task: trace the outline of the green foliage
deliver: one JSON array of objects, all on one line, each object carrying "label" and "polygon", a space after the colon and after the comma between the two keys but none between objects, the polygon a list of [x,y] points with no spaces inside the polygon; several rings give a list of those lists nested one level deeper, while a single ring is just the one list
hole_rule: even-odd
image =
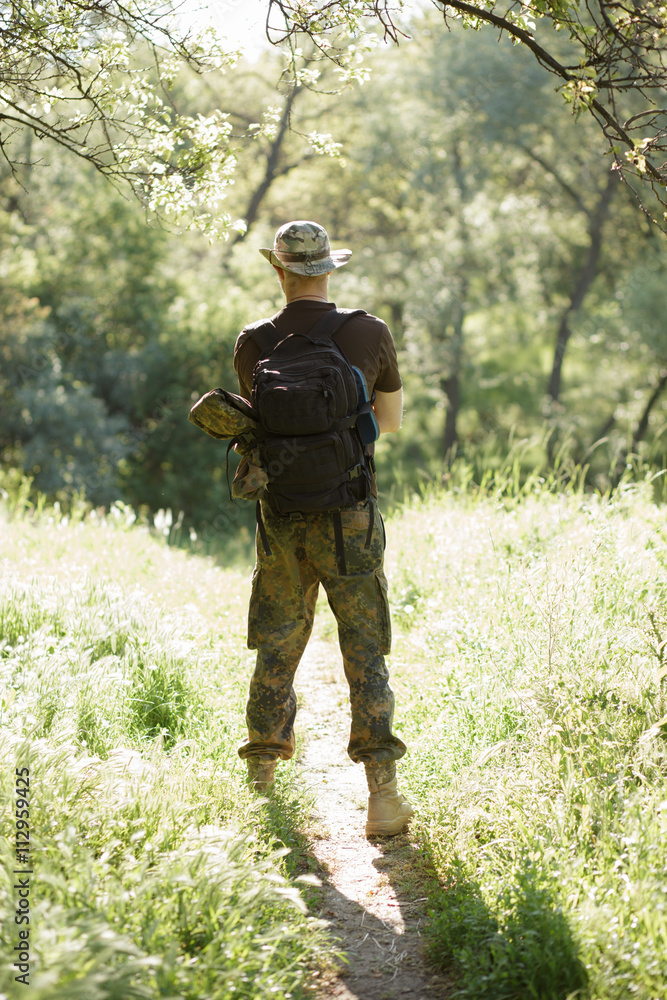
[{"label": "green foliage", "polygon": [[167,745],[173,744],[183,729],[184,717],[194,700],[193,693],[182,678],[182,666],[179,661],[163,651],[163,644],[159,644],[156,652],[149,647],[144,650],[136,650],[130,669],[130,680],[132,720],[128,727],[129,731],[150,736],[163,736]]},{"label": "green foliage", "polygon": [[[4,468],[20,470],[32,480],[32,503],[42,494],[68,508],[82,499],[109,510],[118,499],[151,518],[170,510],[170,541],[194,539],[202,552],[223,549],[232,538],[247,552],[254,532],[252,507],[227,500],[224,448],[186,421],[192,401],[215,385],[236,388],[232,346],[245,323],[275,313],[281,302],[273,273],[255,251],[287,217],[315,217],[327,225],[334,241],[355,250],[350,265],[332,278],[331,295],[340,305],[363,306],[388,321],[398,345],[406,393],[404,430],[378,443],[379,486],[392,500],[420,480],[471,476],[479,485],[491,465],[502,466],[518,439],[529,441],[519,462],[525,478],[545,458],[544,393],[555,336],[586,257],[589,218],[604,183],[594,126],[562,117],[551,80],[527,53],[485,34],[443,29],[437,11],[411,20],[414,42],[366,56],[371,75],[363,88],[322,95],[272,82],[282,63],[275,56],[216,78],[239,133],[260,122],[256,144],[237,149],[239,171],[229,207],[254,221],[250,234],[222,250],[186,233],[177,237],[147,226],[144,213],[87,168],[54,151],[44,172],[31,171],[28,194],[6,168],[0,176],[0,403],[0,459]],[[640,421],[664,370],[662,307],[663,252],[637,222],[633,201],[618,189],[595,280],[572,323],[560,407],[550,420],[571,461],[588,469],[586,482],[603,490],[638,459],[656,470],[665,466],[665,394],[658,396],[644,426]],[[316,156],[302,137],[322,129],[322,117],[343,142],[344,161]],[[207,87],[194,75],[174,79],[174,95],[192,116]],[[313,61],[322,90],[337,91],[339,79]],[[277,139],[288,117],[297,131]]]},{"label": "green foliage", "polygon": [[[664,232],[664,176],[660,165],[665,155],[664,109],[660,109],[660,98],[667,82],[666,68],[661,58],[656,56],[667,37],[667,14],[659,0],[631,12],[622,7],[612,8],[601,0],[582,6],[575,0],[543,1],[525,9],[510,3],[498,3],[485,0],[453,0],[436,9],[441,33],[457,18],[466,30],[491,26],[497,36],[510,39],[517,49],[532,53],[541,67],[558,79],[563,96],[577,116],[585,109],[600,127],[615,159],[615,167],[628,178],[639,179],[648,212]],[[294,47],[294,39],[305,34],[335,62],[340,54],[334,40],[341,26],[358,33],[369,20],[384,37],[397,43],[402,34],[399,17],[407,5],[400,2],[395,8],[385,3],[354,2],[334,0],[322,11],[315,0],[273,0],[285,19],[286,30],[283,36]],[[475,38],[474,48],[481,48],[481,42]]]},{"label": "green foliage", "polygon": [[[606,180],[607,168],[595,161],[599,140],[592,123],[563,118],[548,75],[525,53],[489,36],[443,31],[434,12],[410,22],[415,43],[371,58],[371,79],[329,114],[344,132],[345,171],[329,161],[313,164],[297,191],[282,183],[267,198],[273,224],[290,215],[320,217],[344,244],[357,249],[350,265],[332,280],[332,295],[339,303],[360,301],[388,322],[399,345],[407,399],[404,433],[391,440],[391,454],[383,465],[381,481],[388,488],[399,461],[414,480],[421,469],[435,469],[445,452],[444,423],[449,408],[447,379],[458,378],[458,453],[473,461],[495,449],[499,462],[515,436],[532,436],[543,420],[547,379],[557,328],[581,273],[588,243],[587,222]],[[578,464],[591,463],[600,486],[631,435],[662,364],[650,331],[661,312],[645,298],[648,314],[635,323],[629,303],[615,295],[632,268],[658,270],[662,251],[638,227],[633,205],[618,191],[595,281],[572,324],[575,331],[568,348],[562,406],[554,422]],[[664,421],[664,399],[651,417],[641,455],[647,455]],[[638,335],[631,341],[609,317],[616,308]],[[386,114],[386,94],[392,92],[392,114]],[[663,464],[659,447],[654,466]],[[531,92],[528,105],[519,95]]]},{"label": "green foliage", "polygon": [[[584,491],[582,470],[560,466],[545,483],[539,472],[524,477],[513,462],[481,470],[479,486],[461,464],[452,471],[448,493],[432,486],[411,495],[388,519],[387,567],[396,635],[390,663],[400,728],[410,750],[401,764],[401,784],[420,807],[410,832],[432,874],[426,937],[432,960],[455,975],[454,995],[471,1000],[574,1000],[660,997],[665,980],[667,828],[665,639],[667,544],[663,512],[653,501],[651,481],[622,483],[606,495]],[[319,924],[302,913],[295,875],[307,868],[308,800],[296,769],[283,775],[271,806],[251,802],[237,757],[250,655],[243,647],[250,569],[242,574],[165,544],[166,519],[151,526],[120,503],[105,518],[80,506],[70,519],[57,508],[34,509],[17,483],[2,504],[4,576],[0,582],[0,681],[3,760],[29,763],[34,780],[35,954],[31,989],[38,996],[141,996],[300,997],[309,973],[330,951]],[[0,907],[12,912],[11,857],[5,856]],[[0,944],[8,955],[12,922],[3,918]],[[12,799],[11,768],[4,771],[2,798]],[[6,965],[0,990],[18,996]],[[11,812],[4,810],[3,837],[10,833]]]},{"label": "green foliage", "polygon": [[455,872],[443,898],[441,908],[431,923],[429,952],[433,960],[443,967],[456,969],[461,988],[452,995],[464,997],[474,996],[484,1000],[517,1000],[522,997],[537,1000],[562,1000],[585,995],[588,978],[566,918],[552,897],[553,888],[534,885],[529,868],[519,874],[517,884],[506,886],[492,904],[495,917],[484,902],[479,886],[468,880],[459,872]]},{"label": "green foliage", "polygon": [[21,4],[0,9],[0,71],[4,84],[0,114],[0,147],[15,176],[27,165],[22,156],[21,141],[26,135],[38,158],[50,143],[87,162],[108,178],[128,185],[153,214],[184,225],[196,220],[204,231],[224,231],[232,220],[219,209],[235,162],[229,145],[232,127],[225,113],[207,103],[205,114],[188,115],[178,110],[169,94],[178,75],[187,67],[201,74],[230,67],[236,60],[211,30],[199,33],[185,27],[169,10],[154,11],[141,2],[130,6],[94,1],[83,7],[76,3],[46,1],[37,7]]},{"label": "green foliage", "polygon": [[[263,851],[251,838],[216,822],[202,823],[203,804],[184,773],[180,778],[183,799],[166,767],[153,764],[131,772],[132,756],[119,754],[108,763],[41,742],[19,741],[3,734],[3,758],[31,768],[33,849],[39,858],[33,932],[31,990],[36,997],[88,997],[92,990],[110,998],[172,996],[195,998],[211,992],[220,997],[289,997],[303,979],[310,943],[304,948],[303,906],[297,892],[277,871],[282,852]],[[12,908],[14,863],[5,845],[0,903],[5,913]],[[208,811],[228,811],[219,787],[206,789]],[[1,986],[12,997],[19,995],[10,965],[3,968]],[[12,921],[3,921],[2,948],[10,955]],[[13,787],[7,770],[2,797],[9,798]]]},{"label": "green foliage", "polygon": [[32,279],[26,282],[26,269],[18,269],[5,294],[12,321],[0,332],[0,347],[7,362],[0,383],[5,414],[0,440],[5,463],[19,465],[32,476],[34,489],[68,504],[81,491],[92,504],[109,506],[122,494],[136,506],[147,505],[154,511],[170,505],[201,524],[214,520],[225,497],[223,447],[216,449],[186,421],[192,399],[211,387],[209,382],[232,384],[231,346],[243,322],[238,290],[224,303],[201,303],[198,288],[172,274],[166,263],[167,241],[164,233],[147,227],[138,210],[82,173],[78,180],[90,193],[85,197],[69,187],[56,208],[32,195],[30,226],[10,217],[2,256],[11,266],[14,240],[19,239],[34,265]]}]

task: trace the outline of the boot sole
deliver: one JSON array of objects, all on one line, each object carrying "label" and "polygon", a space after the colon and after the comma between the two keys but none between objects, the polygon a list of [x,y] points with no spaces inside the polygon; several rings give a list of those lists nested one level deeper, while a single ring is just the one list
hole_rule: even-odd
[{"label": "boot sole", "polygon": [[365,829],[366,836],[393,836],[403,831],[408,826],[413,814],[405,816],[400,816],[388,821],[367,821]]}]

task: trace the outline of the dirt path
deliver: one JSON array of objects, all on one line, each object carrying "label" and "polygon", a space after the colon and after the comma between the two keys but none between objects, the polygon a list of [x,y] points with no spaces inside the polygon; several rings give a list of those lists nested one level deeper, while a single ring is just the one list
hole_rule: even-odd
[{"label": "dirt path", "polygon": [[297,684],[300,705],[297,725],[302,737],[301,772],[315,799],[315,831],[312,850],[321,867],[319,875],[323,882],[323,904],[320,916],[328,921],[348,962],[324,980],[317,992],[318,1000],[445,1000],[450,991],[448,981],[428,968],[423,955],[421,933],[425,918],[426,899],[420,877],[420,848],[409,833],[391,838],[366,839],[364,832],[367,792],[363,767],[352,764],[345,751],[349,733],[348,690],[336,645],[312,638],[299,668]]}]

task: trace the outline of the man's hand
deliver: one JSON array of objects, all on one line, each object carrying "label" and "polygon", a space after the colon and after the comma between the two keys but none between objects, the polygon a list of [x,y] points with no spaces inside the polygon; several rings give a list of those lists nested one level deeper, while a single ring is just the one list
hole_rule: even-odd
[{"label": "man's hand", "polygon": [[400,429],[402,419],[403,403],[403,392],[402,388],[393,392],[381,392],[376,390],[373,408],[378,424],[381,433],[396,432]]}]

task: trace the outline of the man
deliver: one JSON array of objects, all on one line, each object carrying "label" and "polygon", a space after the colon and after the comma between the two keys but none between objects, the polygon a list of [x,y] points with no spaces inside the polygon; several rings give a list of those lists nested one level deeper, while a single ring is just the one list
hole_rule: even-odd
[{"label": "man", "polygon": [[[267,545],[258,539],[249,615],[248,646],[258,651],[247,704],[248,739],[238,752],[247,763],[249,780],[256,790],[265,791],[273,781],[277,759],[289,759],[294,751],[294,723],[297,704],[292,683],[312,628],[319,583],[323,585],[338,625],[339,641],[350,691],[351,728],[348,752],[353,761],[364,763],[370,793],[366,831],[367,835],[393,835],[403,830],[414,810],[396,789],[395,761],[403,756],[407,747],[392,731],[394,702],[384,658],[391,642],[387,584],[383,571],[384,527],[374,499],[377,493],[373,476],[371,496],[341,510],[338,539],[330,511],[280,515],[265,498],[261,502],[261,523]],[[315,222],[297,221],[282,226],[276,234],[273,249],[263,248],[259,251],[274,266],[287,304],[272,319],[276,329],[275,344],[290,334],[307,334],[335,305],[328,300],[328,274],[350,261],[350,250],[331,251],[326,230]],[[332,337],[352,364],[363,372],[370,397],[375,391],[373,410],[381,433],[399,431],[402,414],[402,388],[393,340],[384,322],[365,313],[351,317]],[[250,330],[241,332],[235,347],[234,361],[242,396],[250,400],[254,369],[262,353]],[[344,545],[343,572],[337,554]]]}]

